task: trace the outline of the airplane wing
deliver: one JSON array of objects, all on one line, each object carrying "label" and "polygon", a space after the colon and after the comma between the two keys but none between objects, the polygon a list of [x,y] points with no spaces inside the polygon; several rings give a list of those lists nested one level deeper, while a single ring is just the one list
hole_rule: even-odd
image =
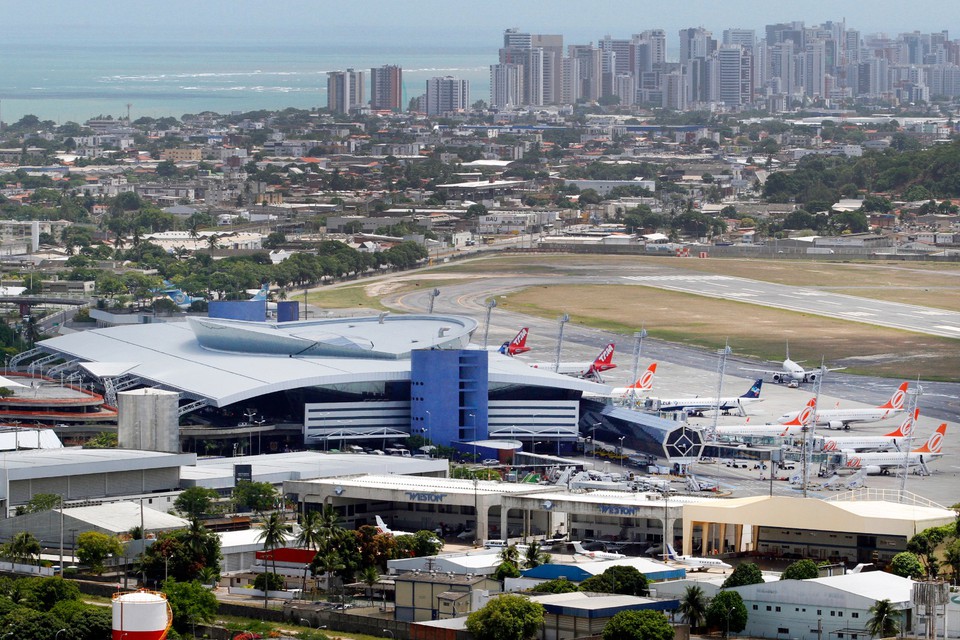
[{"label": "airplane wing", "polygon": [[781,374],[785,372],[781,369],[775,369],[777,370],[770,369],[766,369],[748,368],[740,367],[740,370],[746,371],[757,372],[762,373],[768,375]]},{"label": "airplane wing", "polygon": [[[804,370],[803,375],[820,374],[820,368],[815,369]],[[828,372],[837,371],[846,369],[846,367],[838,367],[836,368],[824,368],[823,371]]]}]

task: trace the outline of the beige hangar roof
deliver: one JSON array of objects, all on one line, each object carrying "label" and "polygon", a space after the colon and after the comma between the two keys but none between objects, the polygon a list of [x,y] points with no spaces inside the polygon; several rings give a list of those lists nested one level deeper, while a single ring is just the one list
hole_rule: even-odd
[{"label": "beige hangar roof", "polygon": [[894,502],[869,493],[853,492],[828,499],[782,496],[758,496],[690,504],[685,505],[683,510],[684,528],[691,522],[711,522],[735,524],[856,533],[904,536],[908,538],[927,528],[951,523],[956,520],[956,512],[931,503],[921,504],[912,501]]}]

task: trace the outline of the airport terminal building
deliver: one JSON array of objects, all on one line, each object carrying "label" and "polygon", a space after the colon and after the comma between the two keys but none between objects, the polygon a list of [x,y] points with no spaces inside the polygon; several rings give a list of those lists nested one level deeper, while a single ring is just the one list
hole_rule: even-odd
[{"label": "airport terminal building", "polygon": [[[604,385],[531,367],[511,357],[469,345],[478,323],[468,317],[445,315],[380,316],[263,323],[225,318],[189,317],[186,322],[120,326],[66,335],[39,343],[38,347],[62,372],[78,373],[112,399],[125,390],[148,388],[173,394],[172,399],[137,397],[131,402],[174,403],[163,410],[128,410],[141,416],[135,426],[125,425],[121,409],[121,434],[134,432],[145,441],[169,442],[169,438],[144,436],[144,428],[179,431],[178,419],[199,424],[208,438],[233,433],[242,453],[308,446],[326,450],[341,449],[353,443],[379,449],[416,434],[437,445],[466,447],[487,440],[511,440],[560,454],[570,452],[584,433],[613,442],[626,435],[625,445],[675,462],[696,460],[704,446],[698,432],[679,423],[582,399],[583,393],[602,394],[610,390]],[[201,453],[194,445],[180,433],[180,448]],[[479,456],[497,455],[492,451],[477,451]],[[152,412],[163,417],[152,420],[146,416]]]}]

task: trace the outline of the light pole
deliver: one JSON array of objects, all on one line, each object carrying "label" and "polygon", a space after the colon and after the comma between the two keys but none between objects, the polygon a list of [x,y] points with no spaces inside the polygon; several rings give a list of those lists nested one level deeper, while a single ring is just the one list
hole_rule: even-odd
[{"label": "light pole", "polygon": [[632,378],[634,382],[629,391],[629,404],[630,408],[636,408],[636,387],[634,386],[639,375],[639,360],[641,355],[643,339],[647,336],[646,329],[642,327],[640,331],[634,333],[636,343],[634,353]]},{"label": "light pole", "polygon": [[598,422],[593,424],[591,430],[592,452],[592,456],[594,460],[597,458],[596,450],[597,448],[596,436],[595,434],[598,427],[602,426],[602,423]]},{"label": "light pole", "polygon": [[488,336],[490,324],[490,320],[493,308],[497,306],[496,300],[492,298],[484,302],[484,304],[487,310],[486,315],[486,319],[484,331],[483,347],[486,349],[488,342]]},{"label": "light pole", "polygon": [[472,429],[473,451],[473,462],[476,463],[477,461],[477,447],[476,443],[477,439],[477,431],[476,418],[475,414],[471,412],[467,414],[470,419],[471,417]]},{"label": "light pole", "polygon": [[[429,444],[431,441],[432,415],[429,410],[424,410],[427,417],[427,424],[426,428],[422,431],[426,433],[426,444]],[[432,450],[427,449],[429,455],[432,457]]]},{"label": "light pole", "polygon": [[730,616],[736,607],[732,607],[726,612],[725,621],[725,633],[724,638],[729,638],[729,632]]},{"label": "light pole", "polygon": [[434,288],[430,293],[429,307],[428,314],[432,315],[434,311],[434,305],[436,298],[440,295],[440,291],[438,288]]},{"label": "light pole", "polygon": [[[483,539],[479,537],[480,535],[479,525],[480,523],[479,517],[478,498],[478,488],[479,480],[476,476],[473,479],[474,496],[475,510],[475,518],[476,520],[474,530],[475,528],[475,541]],[[487,531],[483,533],[486,535]]]},{"label": "light pole", "polygon": [[63,560],[64,556],[64,504],[62,496],[58,496],[60,503],[59,509],[60,513],[59,548],[59,572],[61,576],[63,576],[64,566]]},{"label": "light pole", "polygon": [[557,347],[554,370],[555,373],[559,371],[560,361],[562,349],[564,331],[564,327],[567,322],[569,322],[570,318],[568,314],[566,312],[558,318],[559,326],[559,330]]},{"label": "light pole", "polygon": [[623,443],[626,436],[622,436],[618,438],[619,442],[619,452],[620,458],[621,468],[623,471],[624,465],[624,452]]}]

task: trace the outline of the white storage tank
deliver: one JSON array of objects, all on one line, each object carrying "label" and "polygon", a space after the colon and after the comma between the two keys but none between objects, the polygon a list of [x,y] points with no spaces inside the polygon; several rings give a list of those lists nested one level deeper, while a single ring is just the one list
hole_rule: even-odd
[{"label": "white storage tank", "polygon": [[118,444],[119,448],[179,453],[180,449],[179,440],[178,393],[159,389],[144,388],[131,391],[124,391],[117,394],[118,402]]},{"label": "white storage tank", "polygon": [[115,595],[112,601],[112,640],[164,640],[172,623],[172,612],[164,594],[143,590]]}]

